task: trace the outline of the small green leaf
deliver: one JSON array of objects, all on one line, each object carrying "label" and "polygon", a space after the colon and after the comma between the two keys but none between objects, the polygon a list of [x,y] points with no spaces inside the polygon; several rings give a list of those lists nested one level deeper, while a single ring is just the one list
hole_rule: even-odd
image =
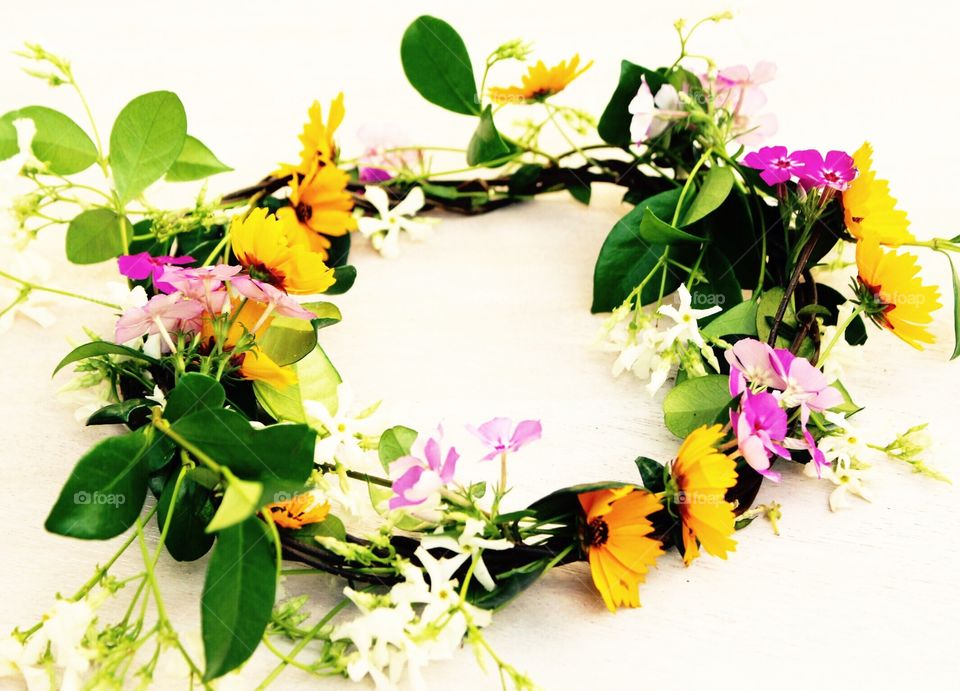
[{"label": "small green leaf", "polygon": [[278,316],[274,320],[267,331],[258,340],[259,345],[267,355],[280,366],[287,366],[299,361],[311,353],[317,345],[317,330],[311,320],[306,320],[289,317]]},{"label": "small green leaf", "polygon": [[678,229],[658,217],[650,208],[645,207],[639,229],[640,236],[648,243],[653,244],[669,245],[681,242],[693,242],[702,243],[704,239]]},{"label": "small green leaf", "polygon": [[395,426],[385,431],[381,436],[378,449],[379,459],[385,469],[394,461],[401,457],[409,455],[412,445],[419,434],[414,430],[403,426]]},{"label": "small green leaf", "polygon": [[343,380],[319,344],[311,354],[291,366],[297,374],[298,383],[279,389],[260,381],[254,382],[254,391],[258,401],[275,420],[281,421],[304,422],[306,418],[303,407],[303,400],[318,401],[325,404],[329,410],[337,410],[337,387]]},{"label": "small green leaf", "polygon": [[357,271],[355,267],[351,265],[342,265],[334,268],[334,274],[335,282],[323,293],[327,295],[339,295],[347,292],[353,285],[356,279]]},{"label": "small green leaf", "polygon": [[331,514],[324,521],[317,523],[309,524],[297,530],[289,532],[289,535],[299,540],[307,542],[312,545],[316,545],[315,537],[332,537],[341,541],[346,541],[346,530],[341,520],[335,516]]},{"label": "small green leaf", "polygon": [[757,302],[751,299],[737,304],[721,313],[702,330],[704,337],[717,338],[734,334],[756,337],[757,333]]},{"label": "small green leaf", "polygon": [[237,478],[230,479],[220,504],[204,531],[209,534],[234,526],[252,516],[260,506],[264,491],[264,487],[261,482],[244,480]]},{"label": "small green leaf", "polygon": [[342,321],[342,314],[338,307],[333,303],[320,301],[304,303],[302,306],[315,314],[315,316],[311,321],[313,325],[316,329],[321,329],[332,325]]},{"label": "small green leaf", "polygon": [[265,525],[255,517],[220,532],[209,562],[201,602],[201,616],[205,661],[204,683],[228,673],[247,660],[257,648],[272,613],[276,591],[277,567],[275,561],[275,550]]},{"label": "small green leaf", "polygon": [[404,33],[401,44],[401,60],[404,71],[410,83],[426,100],[448,110],[467,115],[479,115],[480,111],[475,77],[469,55],[461,37],[449,24],[435,17],[424,15],[414,20]]},{"label": "small green leaf", "polygon": [[864,408],[856,404],[843,384],[839,380],[835,380],[831,385],[840,392],[843,399],[843,403],[830,409],[842,413],[848,416],[853,415]]},{"label": "small green leaf", "polygon": [[186,373],[181,377],[176,386],[167,397],[166,405],[164,409],[164,416],[168,421],[173,422],[185,416],[201,410],[215,410],[223,407],[226,396],[223,386],[217,381],[211,377],[197,373]]},{"label": "small green leaf", "polygon": [[[944,253],[947,258],[951,269],[954,305],[955,348],[950,358],[952,360],[960,356],[960,278],[949,254]],[[954,242],[960,241],[955,237]]]},{"label": "small green leaf", "polygon": [[734,183],[734,175],[729,167],[715,167],[708,170],[694,200],[686,210],[680,225],[686,226],[696,222],[720,207],[729,195]]},{"label": "small green leaf", "polygon": [[12,122],[12,118],[0,118],[0,161],[6,160],[19,153],[19,147],[18,132]]},{"label": "small green leaf", "polygon": [[[156,405],[154,401],[142,398],[134,398],[106,405],[100,408],[89,417],[85,424],[91,426],[109,424],[127,424],[131,421],[131,417],[137,415],[139,410],[141,415],[146,415],[149,408]],[[142,423],[143,418],[139,418]]]},{"label": "small green leaf", "polygon": [[568,191],[575,200],[585,205],[589,205],[591,198],[591,186],[589,182],[576,182],[571,184],[567,188]]},{"label": "small green leaf", "polygon": [[637,467],[644,487],[651,492],[663,492],[665,487],[664,478],[664,465],[643,455],[634,460]]},{"label": "small green leaf", "polygon": [[632,117],[628,110],[629,103],[636,95],[641,85],[641,81],[645,78],[651,90],[655,93],[666,80],[658,73],[625,60],[621,64],[621,70],[618,84],[598,123],[598,133],[605,142],[618,146],[627,146],[631,143],[630,128]]},{"label": "small green leaf", "polygon": [[130,225],[126,219],[119,216],[112,210],[104,208],[84,210],[70,222],[66,235],[66,254],[69,261],[76,264],[93,264],[116,258],[124,252],[122,223]]},{"label": "small green leaf", "polygon": [[158,361],[138,350],[121,345],[106,341],[94,341],[75,348],[60,361],[54,370],[54,375],[67,365],[84,359],[106,355],[118,355],[125,356],[152,364],[158,364]]},{"label": "small green leaf", "polygon": [[221,162],[202,142],[191,135],[187,135],[184,141],[183,147],[179,155],[166,173],[165,179],[170,182],[182,182],[200,180],[216,174],[233,170],[233,169]]},{"label": "small green leaf", "polygon": [[136,197],[153,183],[160,179],[177,159],[184,147],[187,127],[186,116],[182,103],[174,93],[166,91],[155,91],[136,97],[123,108],[114,123],[110,138],[110,162],[117,191],[122,202],[126,202]]},{"label": "small green leaf", "polygon": [[702,425],[713,423],[731,401],[727,375],[708,375],[685,380],[667,393],[663,403],[665,425],[676,437],[683,438]]},{"label": "small green leaf", "polygon": [[[215,537],[204,530],[215,513],[209,490],[187,477],[183,477],[170,521],[170,527],[164,544],[171,556],[178,561],[193,561],[204,555],[213,544]],[[175,477],[167,482],[158,503],[157,524],[160,531],[165,524],[176,483]]]},{"label": "small green leaf", "polygon": [[45,523],[45,528],[52,533],[84,539],[107,539],[120,534],[132,525],[140,514],[147,492],[146,436],[139,432],[105,438],[84,455],[73,469]]},{"label": "small green leaf", "polygon": [[501,136],[494,123],[492,112],[492,108],[489,104],[483,111],[476,129],[469,143],[466,156],[468,164],[472,166],[481,165],[501,165],[518,152],[517,148]]},{"label": "small green leaf", "polygon": [[41,106],[30,106],[9,113],[2,118],[10,127],[0,127],[0,140],[7,142],[0,145],[0,160],[9,156],[1,155],[10,150],[10,130],[13,130],[13,150],[10,156],[18,152],[16,132],[11,123],[18,119],[31,119],[35,126],[35,134],[31,143],[31,148],[35,157],[46,164],[52,172],[62,175],[69,175],[81,172],[97,161],[98,155],[96,147],[88,135],[68,116],[58,111]]}]

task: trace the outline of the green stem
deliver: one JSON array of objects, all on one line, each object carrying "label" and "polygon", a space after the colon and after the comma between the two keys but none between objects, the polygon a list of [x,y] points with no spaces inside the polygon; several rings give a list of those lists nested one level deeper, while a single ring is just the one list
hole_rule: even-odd
[{"label": "green stem", "polygon": [[856,317],[863,313],[866,308],[866,304],[859,304],[855,310],[838,326],[836,332],[831,340],[821,354],[816,364],[817,368],[822,367],[832,349],[839,340],[844,334],[846,330]]},{"label": "green stem", "polygon": [[215,472],[231,477],[233,476],[226,467],[219,464],[203,451],[194,445],[174,430],[169,422],[162,417],[162,409],[158,406],[153,409],[153,417],[152,422],[153,426],[187,452],[202,463]]},{"label": "green stem", "polygon": [[698,171],[706,161],[712,154],[712,148],[707,148],[703,154],[691,170],[683,186],[670,224],[675,227],[678,221],[685,198],[694,179]]}]

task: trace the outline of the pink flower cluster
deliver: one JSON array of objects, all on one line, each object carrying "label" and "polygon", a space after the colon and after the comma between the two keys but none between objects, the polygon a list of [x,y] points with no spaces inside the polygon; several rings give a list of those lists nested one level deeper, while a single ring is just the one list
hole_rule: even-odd
[{"label": "pink flower cluster", "polygon": [[160,293],[150,298],[145,305],[127,310],[119,319],[115,328],[115,342],[124,343],[143,336],[160,335],[163,350],[174,351],[172,335],[178,333],[192,335],[201,329],[204,316],[212,317],[230,309],[230,298],[238,296],[268,305],[264,317],[272,313],[302,319],[310,319],[316,316],[282,290],[242,273],[242,267],[224,264],[196,267],[182,266],[195,260],[191,257],[152,256],[145,252],[118,257],[118,266],[121,274],[136,281],[151,278],[154,286]]},{"label": "pink flower cluster", "polygon": [[[391,509],[429,505],[432,509],[438,503],[440,490],[454,483],[457,465],[460,455],[455,447],[450,447],[444,454],[440,444],[443,437],[443,427],[438,427],[435,435],[427,439],[420,454],[404,456],[393,461],[388,468],[394,494],[388,504]],[[488,461],[499,456],[518,451],[527,444],[540,439],[542,432],[541,422],[534,420],[523,420],[515,426],[509,418],[496,417],[476,427],[467,426],[468,430],[478,438],[488,451],[481,461]]]},{"label": "pink flower cluster", "polygon": [[[829,385],[822,371],[803,358],[797,357],[785,349],[775,349],[757,339],[742,339],[726,352],[725,356],[731,367],[729,384],[731,396],[740,396],[740,404],[737,410],[731,412],[731,423],[741,453],[748,464],[759,473],[775,480],[779,480],[779,474],[771,470],[771,455],[790,459],[789,449],[801,449],[809,452],[818,470],[827,463],[806,426],[812,412],[821,413],[842,403],[842,396],[837,389]],[[802,439],[788,438],[788,410],[799,410]]]},{"label": "pink flower cluster", "polygon": [[856,176],[858,171],[851,156],[842,151],[831,150],[824,156],[819,151],[811,149],[789,152],[785,146],[768,146],[747,154],[743,159],[744,164],[760,171],[760,177],[770,186],[787,183],[793,178],[804,191],[816,188],[843,192]]},{"label": "pink flower cluster", "polygon": [[[745,145],[756,145],[776,132],[778,124],[775,114],[760,114],[768,99],[760,86],[773,80],[777,69],[773,62],[761,61],[751,70],[745,65],[737,65],[721,69],[717,74],[713,82],[714,102],[715,107],[723,109],[730,113],[733,120],[733,131],[738,134],[734,139]],[[705,75],[700,77],[705,86],[709,88],[709,79]]]}]

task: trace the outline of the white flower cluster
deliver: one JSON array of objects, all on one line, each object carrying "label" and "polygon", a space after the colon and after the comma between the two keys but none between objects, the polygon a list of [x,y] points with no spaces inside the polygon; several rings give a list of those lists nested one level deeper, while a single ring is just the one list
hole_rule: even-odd
[{"label": "white flower cluster", "polygon": [[[633,308],[631,299],[615,310],[600,330],[596,346],[601,350],[618,353],[612,368],[612,375],[617,376],[628,370],[642,380],[648,380],[647,390],[652,396],[660,389],[674,368],[682,363],[690,376],[701,376],[707,373],[704,361],[719,372],[719,365],[713,352],[700,333],[697,320],[721,311],[721,307],[715,306],[705,309],[692,309],[692,295],[683,284],[677,291],[678,306],[662,305],[653,313]],[[661,327],[662,317],[669,321],[665,329]]]}]

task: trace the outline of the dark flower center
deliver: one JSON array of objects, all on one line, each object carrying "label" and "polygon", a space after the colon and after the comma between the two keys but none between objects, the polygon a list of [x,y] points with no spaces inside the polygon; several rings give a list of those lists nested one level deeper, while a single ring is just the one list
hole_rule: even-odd
[{"label": "dark flower center", "polygon": [[275,269],[272,269],[261,263],[248,265],[247,272],[251,278],[267,283],[282,289],[284,285],[285,275]]},{"label": "dark flower center", "polygon": [[598,547],[604,545],[607,541],[609,537],[609,526],[603,518],[597,517],[587,524],[585,531],[585,541],[588,546],[593,547]]},{"label": "dark flower center", "polygon": [[299,202],[295,208],[295,213],[299,222],[306,223],[312,218],[313,212],[313,207],[303,202]]}]

